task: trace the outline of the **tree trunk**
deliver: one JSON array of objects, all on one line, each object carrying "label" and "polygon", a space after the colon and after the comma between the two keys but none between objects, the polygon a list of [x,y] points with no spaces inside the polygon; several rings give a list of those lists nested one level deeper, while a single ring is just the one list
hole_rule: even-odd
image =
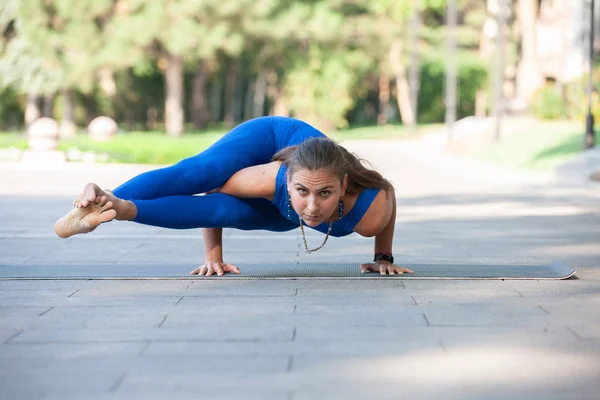
[{"label": "tree trunk", "polygon": [[383,125],[388,123],[388,113],[390,94],[390,80],[388,74],[384,70],[384,68],[381,68],[380,71],[378,84],[379,88],[379,110],[377,118],[377,125]]},{"label": "tree trunk", "polygon": [[521,33],[521,56],[517,72],[517,95],[528,103],[536,90],[544,85],[544,79],[540,68],[537,51],[537,36],[536,31],[537,27],[538,5],[538,0],[518,0],[518,16]]},{"label": "tree trunk", "polygon": [[414,113],[410,98],[410,91],[404,66],[402,63],[402,42],[397,38],[393,43],[390,50],[390,62],[395,75],[397,94],[397,102],[403,125],[411,126],[414,122],[413,117]]},{"label": "tree trunk", "polygon": [[290,114],[289,107],[285,98],[280,92],[278,92],[274,100],[273,108],[272,111],[272,115],[277,116],[289,117]]},{"label": "tree trunk", "polygon": [[74,136],[76,131],[76,127],[74,121],[73,112],[74,106],[72,100],[72,91],[68,89],[64,89],[62,92],[63,102],[63,113],[62,120],[60,126],[60,134],[61,138],[69,138]]},{"label": "tree trunk", "polygon": [[53,116],[54,103],[56,94],[52,93],[53,94],[48,94],[44,96],[44,102],[42,114],[45,117],[52,118]]},{"label": "tree trunk", "polygon": [[205,92],[206,88],[207,72],[204,60],[199,60],[193,82],[192,105],[192,121],[195,129],[202,129],[206,127],[209,119],[207,104]]},{"label": "tree trunk", "polygon": [[453,136],[453,127],[456,120],[458,98],[457,93],[457,46],[456,31],[458,15],[457,0],[449,0],[447,3],[446,23],[447,31],[447,52],[446,56],[447,60],[446,64],[445,85],[445,120],[448,136],[448,140],[451,141]]},{"label": "tree trunk", "polygon": [[40,100],[40,95],[34,92],[28,93],[26,110],[25,111],[25,127],[28,128],[33,122],[41,117]]},{"label": "tree trunk", "polygon": [[109,67],[105,67],[100,69],[98,73],[98,78],[100,87],[105,94],[111,98],[112,98],[116,95],[117,91],[115,80],[114,81],[113,69]]},{"label": "tree trunk", "polygon": [[508,6],[508,0],[498,0],[499,7],[496,17],[497,25],[496,46],[495,50],[496,54],[496,61],[494,85],[494,104],[493,108],[494,118],[494,140],[498,141],[501,136],[501,121],[504,115],[504,96],[505,68],[505,33],[506,17]]},{"label": "tree trunk", "polygon": [[157,129],[158,121],[158,110],[154,107],[152,107],[147,110],[146,117],[146,129],[150,131],[153,131]]},{"label": "tree trunk", "polygon": [[254,104],[253,99],[255,91],[256,85],[256,79],[253,79],[249,82],[248,82],[244,96],[244,100],[243,113],[242,120],[245,121],[253,118],[253,112]]},{"label": "tree trunk", "polygon": [[254,94],[253,101],[253,116],[256,118],[264,115],[264,107],[266,95],[267,87],[267,74],[261,70],[258,76],[256,81]]},{"label": "tree trunk", "polygon": [[237,86],[236,82],[239,68],[239,61],[235,60],[230,66],[227,74],[225,90],[225,110],[224,121],[227,126],[233,126],[235,119],[234,113],[235,111],[235,90]]},{"label": "tree trunk", "polygon": [[236,76],[234,88],[234,93],[232,101],[232,113],[234,122],[239,122],[243,120],[244,100],[244,89],[245,81],[244,76],[242,72],[242,65],[240,61],[236,61],[236,66],[235,70]]},{"label": "tree trunk", "polygon": [[289,116],[289,108],[281,87],[279,83],[279,77],[275,71],[271,70],[268,74],[267,78],[268,84],[267,92],[272,99],[273,97],[273,104],[270,111],[270,115],[278,116],[282,116],[286,117]]},{"label": "tree trunk", "polygon": [[167,64],[165,76],[166,93],[165,108],[165,125],[166,131],[169,136],[179,136],[183,134],[184,130],[184,115],[183,102],[184,98],[183,77],[183,58],[169,53],[167,55]]},{"label": "tree trunk", "polygon": [[[480,34],[479,55],[480,59],[486,62],[491,58],[492,52],[492,48],[489,35],[489,26],[495,22],[489,16],[484,25]],[[486,117],[488,105],[488,94],[486,88],[481,88],[476,91],[475,104],[475,115],[478,117]],[[487,70],[492,71],[491,67]]]},{"label": "tree trunk", "polygon": [[410,100],[412,107],[413,114],[412,123],[412,127],[416,127],[418,112],[418,96],[420,87],[419,66],[419,32],[421,20],[420,11],[420,7],[415,4],[412,18],[411,19],[411,26],[409,32],[410,54],[409,68],[408,72],[409,78],[410,96]]},{"label": "tree trunk", "polygon": [[216,122],[220,121],[222,108],[222,93],[223,87],[222,80],[220,76],[216,76],[212,83],[210,91],[209,110],[209,114],[212,122]]}]

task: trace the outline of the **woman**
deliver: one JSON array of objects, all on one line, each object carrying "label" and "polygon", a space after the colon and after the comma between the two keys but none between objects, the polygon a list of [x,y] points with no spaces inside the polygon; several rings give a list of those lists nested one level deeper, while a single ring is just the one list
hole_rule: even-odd
[{"label": "woman", "polygon": [[[378,271],[382,274],[401,274],[412,270],[393,265],[392,246],[396,207],[393,186],[378,173],[364,167],[356,157],[311,126],[297,119],[278,117],[262,117],[243,123],[235,128],[202,153],[183,160],[172,166],[144,173],[121,185],[113,191],[103,190],[93,183],[88,184],[73,203],[76,208],[56,222],[55,229],[58,236],[65,238],[75,234],[91,232],[100,224],[115,219],[174,229],[203,228],[205,263],[196,269],[191,274],[220,276],[228,272],[240,274],[239,267],[223,262],[222,247],[222,228],[227,227],[248,230],[288,231],[300,227],[306,251],[310,253],[323,247],[330,235],[339,237],[355,232],[363,236],[375,237],[375,252],[374,263],[361,264],[361,272]],[[304,233],[304,225],[326,234],[323,243],[315,249],[309,250]]]}]

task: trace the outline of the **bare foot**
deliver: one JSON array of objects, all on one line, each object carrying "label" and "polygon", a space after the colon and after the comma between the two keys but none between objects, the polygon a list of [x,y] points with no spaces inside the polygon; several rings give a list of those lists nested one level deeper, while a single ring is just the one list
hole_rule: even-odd
[{"label": "bare foot", "polygon": [[95,198],[93,203],[86,207],[82,208],[76,208],[55,222],[55,231],[58,236],[62,238],[67,238],[75,234],[86,233],[90,232],[97,228],[101,223],[107,222],[112,220],[117,216],[117,212],[113,207],[112,201],[107,200],[106,196],[102,196],[103,200],[101,200],[96,203]]}]

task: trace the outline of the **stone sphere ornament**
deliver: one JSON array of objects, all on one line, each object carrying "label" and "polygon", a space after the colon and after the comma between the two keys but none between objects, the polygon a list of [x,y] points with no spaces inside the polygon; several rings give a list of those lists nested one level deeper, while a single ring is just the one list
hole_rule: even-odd
[{"label": "stone sphere ornament", "polygon": [[58,144],[60,132],[59,125],[55,120],[47,117],[43,117],[34,121],[27,130],[28,144],[30,149],[36,151],[52,151],[56,150]]},{"label": "stone sphere ornament", "polygon": [[88,126],[88,132],[92,140],[101,141],[105,141],[111,139],[118,131],[118,125],[114,120],[109,117],[104,116],[100,116],[92,120]]}]

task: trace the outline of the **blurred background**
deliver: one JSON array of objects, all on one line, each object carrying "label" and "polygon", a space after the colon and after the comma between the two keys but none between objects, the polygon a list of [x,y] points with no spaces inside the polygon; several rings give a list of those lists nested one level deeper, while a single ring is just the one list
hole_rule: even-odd
[{"label": "blurred background", "polygon": [[0,0],[0,160],[19,160],[32,150],[61,152],[67,160],[167,164],[203,150],[235,125],[252,118],[268,115],[292,116],[307,121],[335,139],[413,139],[437,134],[452,151],[517,167],[549,170],[595,144],[592,116],[600,122],[599,80],[600,66],[593,61],[594,35],[593,0],[78,0]]}]

